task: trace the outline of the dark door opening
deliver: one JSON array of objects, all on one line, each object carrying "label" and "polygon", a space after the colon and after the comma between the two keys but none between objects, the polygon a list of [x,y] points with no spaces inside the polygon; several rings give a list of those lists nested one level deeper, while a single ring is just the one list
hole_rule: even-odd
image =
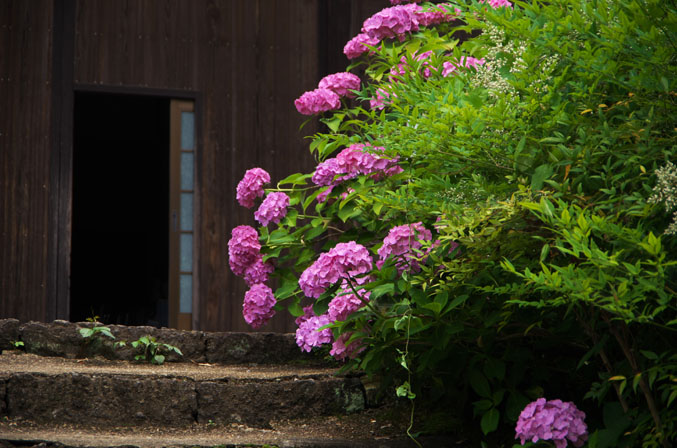
[{"label": "dark door opening", "polygon": [[99,320],[107,324],[168,326],[169,227],[170,99],[129,95],[76,92],[74,107],[72,238],[70,295],[71,301],[71,321],[81,321],[99,315]]}]

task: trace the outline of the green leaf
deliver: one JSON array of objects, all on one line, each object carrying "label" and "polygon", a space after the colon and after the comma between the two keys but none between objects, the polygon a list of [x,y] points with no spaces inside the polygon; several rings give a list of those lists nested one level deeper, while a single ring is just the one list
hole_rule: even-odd
[{"label": "green leaf", "polygon": [[371,290],[370,300],[373,300],[381,296],[386,295],[392,295],[394,291],[394,283],[386,283],[381,285],[380,285]]},{"label": "green leaf", "polygon": [[542,187],[545,180],[549,178],[553,173],[553,169],[551,165],[547,164],[543,164],[536,168],[532,176],[531,183],[531,189],[535,191],[541,190]]},{"label": "green leaf", "polygon": [[481,429],[485,435],[496,430],[498,426],[500,416],[499,412],[496,408],[492,408],[482,416],[481,423]]},{"label": "green leaf", "polygon": [[486,378],[480,371],[476,369],[469,370],[469,381],[472,388],[479,396],[486,398],[491,398],[490,386]]},{"label": "green leaf", "polygon": [[160,354],[156,354],[152,359],[152,361],[154,364],[161,365],[165,360],[165,356]]}]

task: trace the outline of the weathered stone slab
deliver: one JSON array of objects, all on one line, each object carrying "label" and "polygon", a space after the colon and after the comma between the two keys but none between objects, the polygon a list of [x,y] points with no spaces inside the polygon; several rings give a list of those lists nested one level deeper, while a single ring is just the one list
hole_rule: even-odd
[{"label": "weathered stone slab", "polygon": [[260,382],[227,382],[205,381],[197,383],[198,409],[198,423],[239,423],[254,427],[264,428],[269,427],[269,422],[274,419],[279,419],[341,414],[355,412],[365,409],[365,400],[360,381],[354,378],[316,379],[307,378]]},{"label": "weathered stone slab", "polygon": [[6,383],[7,379],[4,377],[0,377],[0,416],[7,416],[6,401]]},{"label": "weathered stone slab", "polygon": [[197,405],[194,381],[182,378],[144,377],[116,375],[90,375],[75,373],[52,375],[29,373],[12,374],[6,384],[7,415],[11,418],[19,418],[41,423],[74,423],[89,422],[93,424],[126,426],[143,424],[162,425],[186,425],[194,423],[197,412]]},{"label": "weathered stone slab", "polygon": [[76,326],[68,322],[56,320],[52,323],[30,322],[24,324],[20,326],[19,331],[21,339],[24,343],[24,348],[27,352],[45,356],[77,357],[83,351],[83,339],[79,333]]},{"label": "weathered stone slab", "polygon": [[12,349],[14,348],[13,343],[19,340],[19,328],[20,322],[16,319],[0,319],[0,350]]},{"label": "weathered stone slab", "polygon": [[274,364],[294,362],[307,363],[319,361],[318,357],[300,350],[296,344],[294,334],[270,333],[244,333],[227,332],[223,333],[206,333],[205,337],[207,362],[231,364],[248,363]]}]

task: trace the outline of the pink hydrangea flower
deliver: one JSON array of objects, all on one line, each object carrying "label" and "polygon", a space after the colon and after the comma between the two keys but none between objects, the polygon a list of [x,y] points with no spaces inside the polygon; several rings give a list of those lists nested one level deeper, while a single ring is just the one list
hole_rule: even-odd
[{"label": "pink hydrangea flower", "polygon": [[317,347],[325,344],[332,343],[333,337],[331,330],[327,328],[318,332],[318,329],[330,323],[328,316],[324,314],[320,316],[312,316],[300,324],[296,332],[296,343],[303,351],[310,352],[313,347]]},{"label": "pink hydrangea flower", "polygon": [[342,333],[333,343],[329,354],[338,360],[342,360],[347,357],[352,359],[366,348],[361,346],[361,339],[356,339],[347,346],[345,345],[352,335],[352,333]]},{"label": "pink hydrangea flower", "polygon": [[309,305],[305,307],[303,307],[303,310],[304,314],[300,316],[295,319],[295,323],[298,327],[299,326],[304,322],[310,318],[316,316],[313,310],[313,305]]},{"label": "pink hydrangea flower", "polygon": [[428,27],[440,24],[446,22],[450,22],[457,18],[462,12],[459,8],[453,7],[453,5],[447,4],[439,4],[428,8],[416,11],[415,13],[420,26]]},{"label": "pink hydrangea flower", "polygon": [[422,246],[421,241],[432,241],[432,235],[430,231],[425,228],[421,222],[393,227],[385,238],[382,247],[378,250],[379,260],[376,264],[379,269],[384,265],[386,258],[393,257],[399,258],[396,263],[399,272],[406,270],[414,272],[420,270],[420,260],[422,254],[418,253]]},{"label": "pink hydrangea flower", "polygon": [[485,59],[483,58],[479,59],[472,57],[461,56],[460,61],[455,62],[445,61],[443,64],[442,76],[445,77],[449,76],[451,74],[455,74],[456,70],[460,68],[467,68],[471,67],[476,70],[478,67],[485,64]]},{"label": "pink hydrangea flower", "polygon": [[417,3],[423,0],[390,0],[391,5],[396,5],[408,3]]},{"label": "pink hydrangea flower", "polygon": [[329,304],[327,313],[331,322],[340,321],[345,321],[348,316],[355,311],[365,306],[365,302],[369,302],[370,291],[358,290],[359,298],[344,281],[344,283],[338,295],[331,300]]},{"label": "pink hydrangea flower", "polygon": [[348,59],[354,59],[360,56],[366,52],[370,50],[366,45],[373,47],[377,45],[380,41],[380,39],[371,36],[365,33],[360,33],[345,44],[343,52]]},{"label": "pink hydrangea flower", "polygon": [[516,438],[520,439],[522,446],[528,440],[535,443],[541,440],[552,440],[557,448],[566,448],[569,440],[576,447],[581,447],[588,438],[587,427],[584,422],[585,413],[577,409],[574,403],[557,400],[547,401],[544,397],[539,399],[527,405],[521,413],[516,426]]},{"label": "pink hydrangea flower", "polygon": [[231,233],[231,238],[228,243],[229,251],[229,264],[232,271],[235,275],[244,276],[247,269],[254,265],[261,256],[260,252],[261,246],[259,242],[257,230],[250,226],[242,225],[234,228]]},{"label": "pink hydrangea flower", "polygon": [[341,173],[336,158],[331,158],[319,163],[311,179],[314,184],[321,186],[326,186],[331,185],[335,183],[335,177]]},{"label": "pink hydrangea flower", "polygon": [[331,193],[335,185],[331,185],[325,189],[317,195],[316,199],[318,203],[322,203],[326,201]]},{"label": "pink hydrangea flower", "polygon": [[238,183],[237,188],[236,198],[240,205],[249,208],[253,207],[254,201],[257,197],[263,197],[264,193],[263,185],[270,182],[270,175],[264,170],[260,168],[254,168],[245,172],[243,179]]},{"label": "pink hydrangea flower", "polygon": [[359,77],[349,72],[343,72],[324,76],[317,86],[321,89],[327,89],[332,91],[340,97],[347,97],[352,98],[355,96],[352,90],[360,90],[361,81]]},{"label": "pink hydrangea flower", "polygon": [[[427,62],[432,54],[432,51],[428,51],[418,55],[415,53],[411,56],[417,61],[423,61],[423,67],[422,74],[426,79],[430,77],[432,69],[434,71],[438,70],[435,67],[431,66],[429,62]],[[408,65],[406,56],[402,56],[400,60],[400,64],[391,68],[390,73],[390,81],[398,81],[398,79],[404,76],[407,72]]]},{"label": "pink hydrangea flower", "polygon": [[286,216],[290,200],[286,194],[282,192],[273,192],[268,194],[258,209],[254,214],[255,219],[264,226],[267,226],[270,222],[279,223],[281,219]]},{"label": "pink hydrangea flower", "polygon": [[[489,0],[489,4],[492,8],[507,7],[512,7],[512,3],[510,1],[506,0]],[[486,0],[479,0],[479,3],[486,3]]]},{"label": "pink hydrangea flower", "polygon": [[255,284],[264,283],[268,281],[269,276],[275,270],[272,264],[268,262],[263,262],[263,258],[259,253],[259,256],[255,262],[251,265],[245,269],[244,276],[245,281],[249,287]]},{"label": "pink hydrangea flower", "polygon": [[339,96],[333,91],[326,89],[319,88],[312,91],[306,92],[294,102],[298,112],[304,115],[312,115],[340,108],[341,104]]},{"label": "pink hydrangea flower", "polygon": [[391,103],[390,96],[397,97],[395,94],[390,92],[384,88],[378,88],[376,91],[376,96],[370,100],[370,109],[376,109],[381,110],[387,105]]},{"label": "pink hydrangea flower", "polygon": [[272,290],[268,286],[261,284],[254,284],[245,294],[243,308],[243,316],[246,322],[253,328],[259,328],[270,320],[276,312],[272,309],[276,303]]},{"label": "pink hydrangea flower", "polygon": [[422,7],[415,4],[409,4],[386,8],[377,13],[365,20],[361,31],[375,39],[382,40],[386,38],[396,38],[403,40],[406,33],[415,32],[419,30],[419,24],[414,12]]},{"label": "pink hydrangea flower", "polygon": [[373,267],[373,263],[368,250],[363,246],[353,241],[345,243],[340,243],[325,253],[321,254],[317,260],[301,274],[299,281],[299,285],[307,297],[319,298],[328,287],[341,279],[356,277],[371,271]]}]

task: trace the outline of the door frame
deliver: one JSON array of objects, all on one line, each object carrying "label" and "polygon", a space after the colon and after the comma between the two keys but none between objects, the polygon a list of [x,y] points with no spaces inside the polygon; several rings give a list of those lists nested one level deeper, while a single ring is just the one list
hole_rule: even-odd
[{"label": "door frame", "polygon": [[48,269],[47,316],[49,320],[54,319],[70,320],[70,292],[72,237],[73,170],[74,98],[76,92],[83,92],[162,97],[168,99],[180,99],[193,101],[195,109],[195,148],[193,230],[193,302],[192,325],[193,329],[200,329],[199,300],[199,245],[200,231],[199,222],[201,198],[200,197],[202,172],[201,168],[202,144],[203,101],[201,92],[173,89],[164,89],[128,86],[116,86],[74,83],[66,78],[62,80],[64,87],[52,112],[61,118],[53,120],[53,156],[50,165],[50,198],[49,217],[52,228],[48,254]]}]

